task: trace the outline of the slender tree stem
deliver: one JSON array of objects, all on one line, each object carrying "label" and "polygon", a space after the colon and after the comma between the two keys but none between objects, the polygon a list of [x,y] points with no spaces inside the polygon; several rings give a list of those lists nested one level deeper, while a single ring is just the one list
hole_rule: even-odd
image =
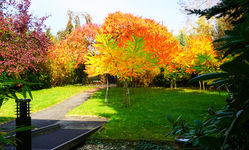
[{"label": "slender tree stem", "polygon": [[105,102],[106,104],[108,102],[108,98],[109,86],[109,79],[107,73],[106,76],[106,85],[107,83],[106,87],[107,85],[106,89]]},{"label": "slender tree stem", "polygon": [[199,81],[200,91],[202,90],[202,86],[201,81]]}]

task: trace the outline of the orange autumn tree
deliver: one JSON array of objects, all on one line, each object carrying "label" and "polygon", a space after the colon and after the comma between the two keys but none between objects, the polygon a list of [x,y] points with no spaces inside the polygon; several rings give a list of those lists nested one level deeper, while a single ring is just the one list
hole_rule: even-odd
[{"label": "orange autumn tree", "polygon": [[99,26],[95,24],[90,23],[77,28],[72,31],[66,38],[66,39],[54,45],[50,50],[49,57],[50,55],[51,60],[51,64],[53,69],[52,76],[52,81],[54,84],[58,84],[55,82],[61,81],[63,77],[68,78],[73,70],[84,64],[86,60],[85,56],[89,54],[88,53],[94,49],[92,45],[95,43],[95,36],[99,29]]},{"label": "orange autumn tree", "polygon": [[[119,12],[109,14],[101,28],[103,33],[100,33],[100,37],[104,37],[103,39],[99,38],[96,39],[97,43],[102,43],[102,46],[96,45],[96,50],[97,52],[90,56],[87,68],[89,74],[102,74],[106,72],[110,73],[112,75],[118,75],[119,79],[124,80],[125,91],[128,92],[127,82],[139,77],[144,76],[146,73],[154,71],[154,69],[165,66],[165,64],[170,64],[172,60],[179,50],[177,41],[173,37],[171,33],[169,33],[166,27],[157,23],[153,20],[140,17],[133,16],[132,14],[126,14]],[[107,43],[111,41],[108,46]]]},{"label": "orange autumn tree", "polygon": [[[143,19],[145,18],[135,16],[131,14],[125,13],[118,12],[109,14],[102,26],[103,32],[106,34],[110,34],[113,39],[118,42],[118,46],[122,46],[127,40],[131,40],[133,34],[136,37],[144,37],[145,45],[145,49],[148,53],[152,54],[152,58],[157,60],[156,64],[159,67],[154,69],[159,70],[160,67],[165,67],[165,65],[170,65],[173,58],[179,53],[178,42],[174,39],[172,34],[168,31],[166,27],[158,23],[151,19]],[[145,81],[149,81],[153,79],[153,76],[148,76],[148,72],[147,72],[140,76],[139,75],[140,79],[145,79]],[[156,72],[161,73],[154,70],[149,72],[150,73],[157,75]],[[146,79],[146,76],[151,77]]]},{"label": "orange autumn tree", "polygon": [[[165,67],[167,68],[164,73],[165,77],[174,80],[171,80],[171,88],[173,87],[173,83],[174,83],[176,88],[176,79],[180,79],[184,77],[190,77],[190,74],[194,73],[198,75],[214,72],[218,70],[219,69],[218,67],[220,63],[215,50],[212,43],[212,38],[209,36],[200,35],[196,36],[190,36],[187,38],[187,42],[186,46],[182,46],[177,56],[172,59],[172,64]],[[200,84],[200,89],[202,86],[204,90],[205,88],[204,83]]]},{"label": "orange autumn tree", "polygon": [[[198,75],[215,72],[218,70],[219,70],[219,66],[221,63],[218,58],[217,51],[214,49],[212,41],[213,41],[211,37],[209,36],[205,36],[201,35],[203,36],[192,36],[187,40],[188,46],[186,51],[185,52],[186,63],[189,72],[193,72]],[[205,90],[204,82],[202,82],[202,86],[201,85],[201,81],[200,84],[200,90],[201,88],[201,87]]]}]

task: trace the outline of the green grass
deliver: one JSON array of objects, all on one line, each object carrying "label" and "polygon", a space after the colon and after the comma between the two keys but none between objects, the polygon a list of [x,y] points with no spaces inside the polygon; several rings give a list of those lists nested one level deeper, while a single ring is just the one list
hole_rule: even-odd
[{"label": "green grass", "polygon": [[86,102],[80,106],[69,112],[69,116],[87,115],[92,116],[105,117],[110,119],[108,123],[98,132],[91,136],[94,138],[139,140],[143,139],[164,140],[171,139],[164,136],[170,130],[166,127],[170,125],[167,119],[167,114],[169,114],[176,118],[180,115],[191,124],[196,119],[203,119],[202,113],[205,113],[209,106],[214,106],[215,109],[222,107],[227,94],[223,93],[213,92],[206,91],[201,93],[197,90],[185,89],[171,90],[163,88],[139,88],[131,89],[131,107],[129,108],[124,107],[123,103],[122,88],[111,88],[109,94],[109,103],[105,106],[104,100],[105,90],[98,91]]},{"label": "green grass", "polygon": [[[31,102],[31,107],[32,113],[36,112],[43,109],[47,108],[64,100],[82,91],[84,91],[92,88],[94,87],[87,87],[75,85],[67,85],[69,86],[57,87],[33,91],[32,92],[33,99]],[[11,99],[4,103],[0,109],[0,123],[2,123],[6,121],[11,120],[15,118],[15,101],[12,99]]]}]

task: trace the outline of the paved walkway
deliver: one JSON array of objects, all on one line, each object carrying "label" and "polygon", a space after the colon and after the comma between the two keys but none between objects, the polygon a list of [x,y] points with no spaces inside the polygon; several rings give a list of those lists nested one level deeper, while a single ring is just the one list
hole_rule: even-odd
[{"label": "paved walkway", "polygon": [[63,119],[68,112],[76,107],[80,106],[83,103],[88,99],[89,99],[91,95],[99,89],[98,87],[98,89],[94,89],[87,91],[81,93],[71,97],[64,101],[49,108],[38,112],[31,115],[31,118],[34,119],[40,119],[51,120],[51,119],[55,120],[59,120]]},{"label": "paved walkway", "polygon": [[[60,103],[46,109],[39,111],[35,113],[31,114],[32,121],[32,125],[36,127],[37,128],[49,125],[60,122],[60,123],[64,124],[66,124],[62,122],[63,120],[67,121],[67,122],[71,120],[74,121],[87,121],[91,122],[100,121],[106,121],[105,119],[99,118],[79,117],[66,117],[66,115],[68,112],[76,107],[80,106],[83,103],[90,98],[93,93],[103,88],[104,88],[104,86],[86,91],[83,92],[69,98],[67,100],[63,101]],[[1,127],[11,127],[15,126],[15,120],[13,120],[0,126]]]},{"label": "paved walkway", "polygon": [[[107,120],[102,118],[82,117],[66,117],[66,114],[71,110],[79,106],[83,103],[90,98],[93,93],[105,87],[103,86],[94,89],[88,90],[71,97],[64,101],[60,103],[46,109],[37,112],[31,115],[31,124],[36,127],[34,132],[42,131],[43,132],[36,135],[32,136],[32,150],[41,150],[62,149],[70,149],[72,148],[81,142],[92,133],[94,132],[107,122]],[[14,120],[0,126],[1,127],[15,127],[15,120]],[[5,146],[4,149],[11,150],[17,149],[13,146]],[[56,128],[50,130],[49,126],[56,126]]]}]

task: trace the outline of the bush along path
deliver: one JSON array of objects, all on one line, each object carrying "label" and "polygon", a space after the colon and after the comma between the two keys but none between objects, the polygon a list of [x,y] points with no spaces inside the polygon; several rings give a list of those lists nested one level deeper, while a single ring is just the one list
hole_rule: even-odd
[{"label": "bush along path", "polygon": [[[51,107],[41,111],[35,113],[31,115],[32,121],[31,125],[36,127],[32,132],[32,149],[51,149],[64,148],[68,149],[73,147],[77,145],[81,141],[88,136],[89,136],[92,131],[95,131],[103,125],[108,120],[98,118],[82,117],[66,117],[66,115],[69,111],[85,102],[86,100],[90,98],[92,94],[105,87],[98,87],[81,93],[71,97],[64,101]],[[11,121],[0,126],[0,128],[9,127],[15,127],[15,121]],[[13,149],[14,147],[9,146],[5,149]]]}]

